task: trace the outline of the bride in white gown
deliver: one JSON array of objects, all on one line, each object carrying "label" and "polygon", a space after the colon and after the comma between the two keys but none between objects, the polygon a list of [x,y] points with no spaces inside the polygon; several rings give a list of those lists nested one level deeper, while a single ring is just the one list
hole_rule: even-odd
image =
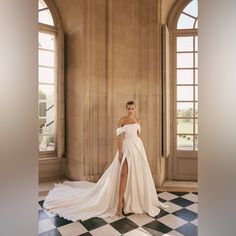
[{"label": "bride in white gown", "polygon": [[[62,217],[71,221],[84,220],[93,217],[97,217],[104,218],[109,216],[120,215],[122,212],[139,214],[146,213],[153,217],[159,214],[162,203],[158,199],[154,183],[147,159],[144,147],[141,139],[139,136],[141,129],[140,123],[134,118],[135,106],[134,102],[131,101],[126,104],[128,115],[120,120],[116,132],[118,139],[118,150],[115,155],[114,159],[110,165],[106,170],[97,183],[82,181],[64,181],[63,183],[55,184],[46,197],[43,205],[45,209]],[[124,133],[124,138],[121,137]]]}]

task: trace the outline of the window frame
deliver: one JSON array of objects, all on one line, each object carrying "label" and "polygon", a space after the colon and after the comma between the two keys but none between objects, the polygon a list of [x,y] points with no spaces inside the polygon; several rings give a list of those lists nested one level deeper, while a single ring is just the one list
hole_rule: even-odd
[{"label": "window frame", "polygon": [[[171,107],[172,107],[171,117],[172,131],[171,130],[172,136],[172,145],[171,143],[172,149],[172,156],[176,157],[185,158],[183,157],[190,158],[196,158],[199,150],[195,150],[195,121],[193,124],[193,133],[189,134],[193,136],[193,150],[178,150],[177,147],[177,37],[187,37],[189,36],[194,37],[198,36],[198,28],[188,29],[177,29],[178,20],[181,14],[184,9],[192,0],[188,0],[186,1],[182,1],[178,2],[175,6],[177,14],[173,18],[173,15],[169,16],[168,27],[170,31],[170,37],[171,59],[171,71],[170,69],[171,77],[171,81],[172,87],[171,91],[172,103]],[[193,100],[191,100],[195,108],[195,85],[193,80],[193,84],[190,85],[193,86]],[[195,56],[193,56],[193,67],[187,68],[194,70],[199,68],[194,65]],[[196,52],[193,47],[193,54],[198,53],[198,49]],[[195,119],[198,121],[198,117],[195,118],[195,113],[192,119]],[[199,20],[197,15],[197,19],[194,24]],[[198,87],[198,82],[197,85]],[[198,132],[197,135],[198,137]]]},{"label": "window frame", "polygon": [[[195,53],[198,53],[198,51],[194,50],[188,53],[193,53],[193,67],[183,68],[183,70],[188,69],[193,71],[193,83],[187,85],[185,84],[177,84],[177,70],[178,72],[177,65],[177,53],[178,55],[177,48],[177,38],[180,37],[190,37],[188,36],[194,37],[198,36],[196,32],[176,32],[174,35],[173,52],[174,62],[175,68],[173,68],[173,80],[174,86],[172,87],[175,87],[173,92],[174,96],[173,95],[174,113],[174,119],[175,123],[174,134],[174,140],[176,155],[178,151],[191,152],[197,152],[197,150],[195,150],[195,136],[199,136],[195,133],[195,124],[197,119],[198,121],[198,117],[196,117],[194,113],[193,117],[189,118],[193,120],[193,132],[190,134],[184,134],[193,136],[193,150],[178,150],[177,147],[177,134],[178,136],[177,128],[177,124],[176,126],[177,121],[180,117],[177,116],[177,103],[180,102],[189,102],[193,103],[193,110],[195,114],[195,107],[196,101],[198,104],[198,100],[195,100],[195,88],[198,87],[198,83],[195,83],[195,70],[198,70],[198,67],[195,67]],[[191,86],[193,89],[193,99],[191,100],[182,101],[177,99],[177,87],[179,86]],[[186,117],[181,117],[184,118]]]},{"label": "window frame", "polygon": [[[38,22],[38,33],[42,32],[43,33],[53,34],[54,36],[55,41],[54,48],[54,85],[55,97],[54,95],[55,101],[55,149],[53,150],[40,151],[39,146],[38,144],[38,147],[39,159],[44,158],[49,158],[54,157],[52,158],[58,157],[58,106],[58,82],[59,84],[58,77],[58,63],[60,59],[58,57],[58,53],[59,47],[58,43],[59,39],[58,39],[60,36],[59,31],[62,30],[58,21],[59,21],[58,16],[56,18],[55,9],[47,2],[49,1],[45,0],[44,1],[47,6],[47,8],[43,8],[49,10],[52,16],[54,24],[54,26],[53,26]],[[39,131],[38,132],[38,141],[39,139]],[[39,105],[39,98],[38,100],[38,107]],[[38,115],[38,122],[39,120],[39,113]],[[38,10],[38,12],[40,11],[42,10]],[[39,65],[38,63],[38,67],[39,69]],[[39,82],[38,80],[38,84],[39,86]],[[39,129],[39,125],[38,128]]]}]

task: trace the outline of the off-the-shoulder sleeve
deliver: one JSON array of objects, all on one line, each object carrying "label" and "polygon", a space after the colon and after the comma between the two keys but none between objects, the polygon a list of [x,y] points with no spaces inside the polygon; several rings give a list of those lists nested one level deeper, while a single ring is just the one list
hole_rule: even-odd
[{"label": "off-the-shoulder sleeve", "polygon": [[116,130],[116,132],[117,136],[123,132],[124,132],[124,127],[118,127]]}]

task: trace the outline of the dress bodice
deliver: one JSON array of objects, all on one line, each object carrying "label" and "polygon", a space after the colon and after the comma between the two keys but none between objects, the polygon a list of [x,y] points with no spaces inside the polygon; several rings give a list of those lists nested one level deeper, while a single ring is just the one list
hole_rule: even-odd
[{"label": "dress bodice", "polygon": [[131,123],[133,124],[125,124],[124,126],[120,127],[117,128],[116,132],[117,136],[123,132],[124,132],[125,136],[125,139],[134,138],[134,137],[138,137],[137,135],[137,131],[141,132],[141,129],[140,124],[136,123]]}]

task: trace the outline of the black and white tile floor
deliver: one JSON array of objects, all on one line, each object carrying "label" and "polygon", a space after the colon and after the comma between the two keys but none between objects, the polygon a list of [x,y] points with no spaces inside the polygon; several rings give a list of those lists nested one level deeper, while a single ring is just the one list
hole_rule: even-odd
[{"label": "black and white tile floor", "polygon": [[151,217],[146,214],[139,215],[129,214],[125,216],[101,219],[96,217],[83,221],[72,222],[51,213],[42,208],[43,200],[39,201],[39,226],[38,230],[39,236],[76,236],[80,235],[85,236],[93,235],[98,236],[114,236],[118,235],[135,236],[146,236],[150,235],[161,236],[196,236],[198,228],[198,196],[196,192],[157,192],[160,201],[169,207],[160,210],[162,211],[155,218]]}]

